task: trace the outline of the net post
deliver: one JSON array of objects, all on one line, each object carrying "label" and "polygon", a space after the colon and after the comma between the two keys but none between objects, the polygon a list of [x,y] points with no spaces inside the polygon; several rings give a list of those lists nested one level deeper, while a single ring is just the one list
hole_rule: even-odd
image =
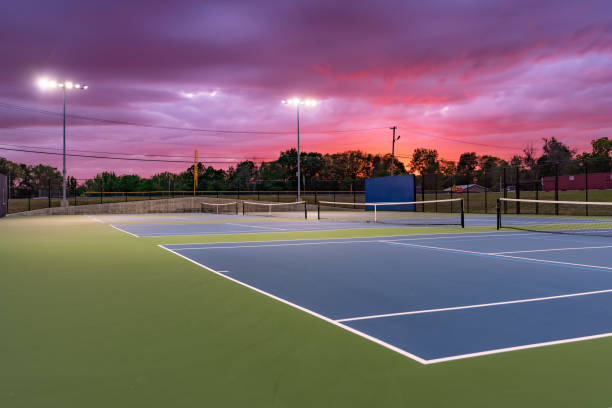
[{"label": "net post", "polygon": [[377,206],[378,205],[374,204],[374,221],[376,224],[377,220]]},{"label": "net post", "polygon": [[320,204],[321,203],[317,202],[317,219],[319,220],[321,219],[320,214]]},{"label": "net post", "polygon": [[238,201],[236,201],[235,206],[235,214],[238,215],[239,208],[238,203]]},{"label": "net post", "polygon": [[500,199],[497,199],[497,203],[496,207],[497,215],[496,219],[497,221],[496,229],[499,230],[500,230],[501,226],[501,204]]},{"label": "net post", "polygon": [[308,219],[307,212],[307,204],[305,200],[304,203],[304,213],[306,221]]},{"label": "net post", "polygon": [[464,209],[464,204],[463,199],[461,199],[460,204],[461,222],[461,227],[464,228],[465,228],[465,224]]},{"label": "net post", "polygon": [[242,214],[244,217],[245,213],[245,203],[243,200],[242,205]]}]

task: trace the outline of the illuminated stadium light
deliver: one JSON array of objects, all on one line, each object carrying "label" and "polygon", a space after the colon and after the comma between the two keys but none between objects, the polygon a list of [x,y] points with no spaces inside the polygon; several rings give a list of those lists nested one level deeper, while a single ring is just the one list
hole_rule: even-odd
[{"label": "illuminated stadium light", "polygon": [[297,110],[297,174],[297,202],[301,201],[301,184],[300,159],[300,148],[299,125],[299,109],[300,105],[311,106],[317,106],[317,101],[313,99],[302,100],[296,97],[295,97],[291,99],[283,99],[281,102],[286,105],[295,105]]},{"label": "illuminated stadium light", "polygon": [[68,204],[66,194],[67,181],[66,162],[66,91],[71,89],[84,90],[88,90],[88,85],[78,83],[74,84],[72,81],[58,82],[55,80],[49,80],[45,78],[40,78],[37,82],[39,87],[43,90],[51,88],[61,88],[63,91],[63,171],[62,194],[62,206],[67,206]]},{"label": "illuminated stadium light", "polygon": [[42,78],[38,80],[38,85],[41,89],[45,89],[50,86],[50,81],[44,78]]}]

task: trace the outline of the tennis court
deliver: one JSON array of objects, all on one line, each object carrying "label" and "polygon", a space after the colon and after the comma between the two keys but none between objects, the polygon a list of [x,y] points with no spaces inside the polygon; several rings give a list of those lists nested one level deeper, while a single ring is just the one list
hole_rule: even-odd
[{"label": "tennis court", "polygon": [[233,243],[208,243],[161,245],[161,247],[231,280],[291,305],[425,364],[429,364],[482,355],[608,336],[612,336],[612,240],[605,237],[571,236],[526,232],[502,232],[367,238]]}]

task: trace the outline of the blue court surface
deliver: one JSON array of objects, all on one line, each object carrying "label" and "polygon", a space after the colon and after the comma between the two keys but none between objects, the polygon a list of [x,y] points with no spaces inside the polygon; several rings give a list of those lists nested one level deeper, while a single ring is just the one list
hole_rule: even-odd
[{"label": "blue court surface", "polygon": [[234,220],[223,219],[217,222],[183,223],[137,224],[113,224],[112,227],[137,237],[177,236],[198,235],[239,234],[252,233],[281,232],[317,231],[330,230],[364,228],[373,228],[394,227],[390,225],[368,223],[350,223],[315,221],[288,221],[274,220],[266,221],[241,218]]},{"label": "blue court surface", "polygon": [[161,247],[226,278],[284,302],[391,349],[424,364],[428,364],[520,349],[612,336],[612,238],[520,232],[500,232],[342,239],[163,245]]}]

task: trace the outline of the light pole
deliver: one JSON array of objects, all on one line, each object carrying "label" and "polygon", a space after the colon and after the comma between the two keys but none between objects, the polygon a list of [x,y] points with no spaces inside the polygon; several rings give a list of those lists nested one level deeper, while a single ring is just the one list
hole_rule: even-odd
[{"label": "light pole", "polygon": [[300,105],[311,106],[316,106],[318,101],[310,99],[302,100],[298,98],[294,98],[292,99],[282,100],[282,103],[288,105],[295,105],[297,112],[297,175],[297,202],[301,201],[301,183],[300,160],[300,148],[299,125],[299,119]]},{"label": "light pole", "polygon": [[395,136],[395,132],[397,128],[398,127],[394,126],[390,128],[393,132],[392,147],[391,168],[391,176],[395,175],[394,174],[394,150],[395,142],[400,139],[401,136]]},{"label": "light pole", "polygon": [[89,85],[78,83],[74,83],[69,81],[59,82],[55,80],[41,79],[38,82],[39,87],[44,90],[47,89],[54,89],[58,88],[63,90],[63,170],[62,174],[63,178],[62,185],[62,198],[61,207],[69,206],[66,195],[67,180],[66,163],[66,90],[87,90]]}]

